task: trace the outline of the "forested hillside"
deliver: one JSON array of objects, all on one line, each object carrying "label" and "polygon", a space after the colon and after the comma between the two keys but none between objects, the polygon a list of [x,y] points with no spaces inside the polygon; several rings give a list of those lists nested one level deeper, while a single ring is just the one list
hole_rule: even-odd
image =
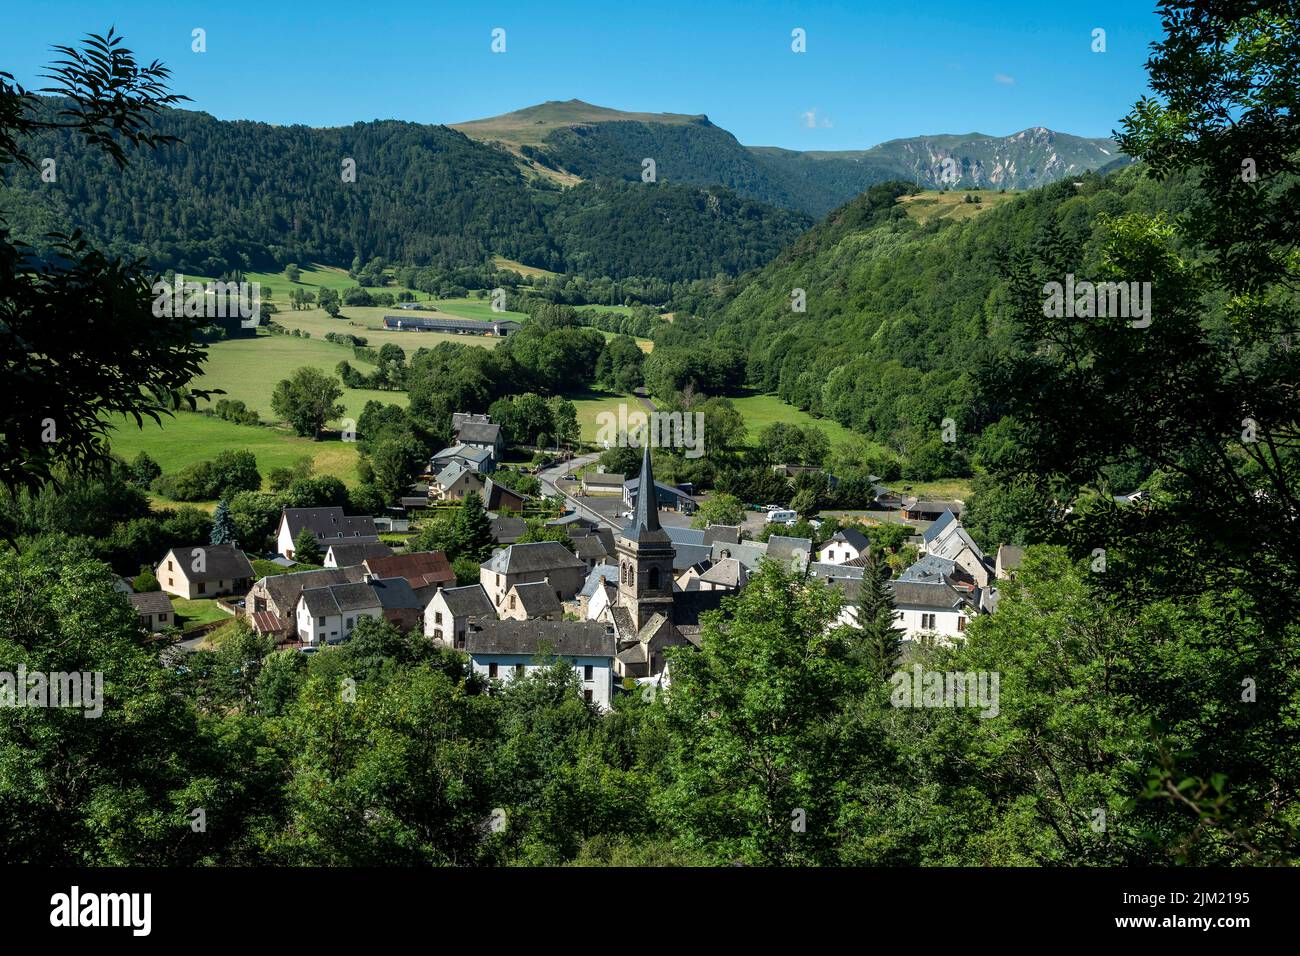
[{"label": "forested hillside", "polygon": [[[923,224],[911,218],[898,197],[916,191],[910,184],[878,184],[811,230],[763,269],[741,278],[720,300],[701,296],[693,305],[718,346],[736,348],[748,356],[748,383],[813,413],[829,417],[891,447],[899,456],[912,459],[970,452],[970,442],[939,448],[939,423],[950,416],[964,437],[974,436],[1000,417],[997,394],[981,394],[975,383],[979,367],[1005,357],[1014,346],[1007,275],[1010,265],[1053,246],[1077,250],[1085,270],[1096,265],[1105,216],[1131,211],[1152,212],[1180,206],[1180,186],[1152,182],[1134,169],[1103,177],[1089,174],[1078,187],[1067,181],[1036,190],[964,221]],[[807,311],[794,311],[791,293],[804,289]],[[953,463],[937,462],[939,471]]]},{"label": "forested hillside", "polygon": [[[33,154],[56,159],[56,182],[42,182],[39,169],[16,172],[2,201],[19,238],[35,242],[47,230],[79,228],[113,252],[144,256],[159,268],[174,267],[193,274],[217,275],[236,268],[264,269],[307,260],[346,267],[356,257],[442,268],[482,264],[492,254],[546,269],[619,277],[649,271],[667,281],[720,273],[735,274],[763,262],[810,223],[805,217],[714,190],[721,202],[711,207],[698,188],[658,182],[653,198],[629,189],[564,193],[548,182],[526,179],[511,155],[448,128],[387,120],[329,129],[221,121],[202,113],[168,109],[157,118],[158,132],[182,140],[141,154],[121,172],[104,155],[83,149],[66,130],[43,130],[33,137]],[[614,246],[591,241],[595,221],[637,241]],[[355,160],[355,182],[343,181],[345,159]],[[596,200],[592,211],[581,207],[587,198]]]}]

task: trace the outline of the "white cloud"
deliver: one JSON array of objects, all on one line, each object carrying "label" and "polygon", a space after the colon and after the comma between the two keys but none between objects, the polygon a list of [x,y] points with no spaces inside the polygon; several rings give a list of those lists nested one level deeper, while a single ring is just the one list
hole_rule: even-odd
[{"label": "white cloud", "polygon": [[994,75],[995,82],[1005,85],[1012,85],[1016,83],[1015,78],[1005,74],[999,73]]}]

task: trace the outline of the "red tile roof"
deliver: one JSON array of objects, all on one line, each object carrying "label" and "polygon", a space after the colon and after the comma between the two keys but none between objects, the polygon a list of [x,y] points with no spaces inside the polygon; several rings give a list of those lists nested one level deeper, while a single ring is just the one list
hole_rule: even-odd
[{"label": "red tile roof", "polygon": [[369,572],[381,578],[392,577],[401,577],[406,579],[413,589],[455,581],[455,575],[443,551],[430,551],[371,558],[366,559],[363,563]]}]

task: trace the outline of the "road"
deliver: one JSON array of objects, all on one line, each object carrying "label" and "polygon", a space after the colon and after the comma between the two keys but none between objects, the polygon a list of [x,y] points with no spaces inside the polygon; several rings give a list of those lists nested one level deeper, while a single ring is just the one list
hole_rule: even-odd
[{"label": "road", "polygon": [[558,488],[554,482],[564,475],[596,461],[600,457],[601,451],[573,457],[571,460],[546,469],[539,470],[536,475],[545,493],[561,497],[569,507],[581,515],[597,523],[599,527],[606,528],[620,533],[622,525],[616,523]]}]

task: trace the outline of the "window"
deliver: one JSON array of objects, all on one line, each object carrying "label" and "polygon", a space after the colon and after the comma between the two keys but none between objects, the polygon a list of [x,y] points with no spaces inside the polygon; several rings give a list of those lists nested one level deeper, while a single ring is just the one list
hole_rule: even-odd
[{"label": "window", "polygon": [[354,623],[354,619],[350,617],[346,619],[345,625],[347,629],[351,629]]},{"label": "window", "polygon": [[168,586],[170,587],[174,586],[174,582],[173,578],[169,577],[167,580]]},{"label": "window", "polygon": [[465,634],[463,631],[456,634],[455,644],[456,648],[461,649],[465,648]]},{"label": "window", "polygon": [[584,666],[584,672],[583,677],[584,681],[591,682],[594,678],[594,666],[589,664]]},{"label": "window", "polygon": [[958,632],[964,632],[966,628],[966,621],[965,617],[959,615],[957,619],[957,628]]},{"label": "window", "polygon": [[435,624],[440,625],[443,623],[442,617],[442,613],[439,611],[435,611]]},{"label": "window", "polygon": [[197,593],[202,594],[206,592],[206,586],[205,582],[198,582],[197,587]]},{"label": "window", "polygon": [[593,699],[593,690],[587,689],[583,691],[584,697],[585,702],[591,703]]},{"label": "window", "polygon": [[924,613],[921,615],[922,621],[922,629],[929,630],[935,629],[936,625],[936,615],[932,613]]},{"label": "window", "polygon": [[161,622],[167,620],[168,615],[164,612],[158,614],[158,620]]},{"label": "window", "polygon": [[489,678],[497,678],[498,674],[498,664],[494,662],[488,664],[488,674]]},{"label": "window", "polygon": [[167,563],[167,568],[169,572],[174,570],[173,562],[170,558]]},{"label": "window", "polygon": [[442,639],[442,632],[440,628],[435,628],[433,635],[434,638],[440,640]]},{"label": "window", "polygon": [[660,590],[660,570],[656,567],[651,567],[649,574],[649,579],[648,586],[650,590]]},{"label": "window", "polygon": [[324,627],[326,622],[325,617],[321,616],[322,617],[318,617],[318,626]]},{"label": "window", "polygon": [[514,665],[514,671],[515,677],[520,678],[524,676],[525,667],[523,663],[518,663]]},{"label": "window", "polygon": [[509,608],[512,610],[516,608],[516,594],[511,594],[509,598]]}]

